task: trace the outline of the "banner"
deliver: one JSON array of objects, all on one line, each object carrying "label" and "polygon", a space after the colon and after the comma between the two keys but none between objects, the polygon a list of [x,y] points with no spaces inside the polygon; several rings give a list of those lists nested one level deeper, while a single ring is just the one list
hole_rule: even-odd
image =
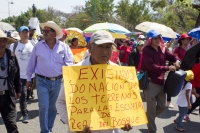
[{"label": "banner", "polygon": [[138,86],[138,82],[136,74],[135,67],[128,67],[105,65],[93,65],[91,66],[64,66],[63,69],[64,84],[67,109],[69,125],[71,131],[82,131],[86,125],[90,126],[91,130],[103,130],[107,129],[120,128],[129,123],[132,126],[142,125],[147,123],[146,113],[145,113],[143,104],[140,95],[140,90]]}]

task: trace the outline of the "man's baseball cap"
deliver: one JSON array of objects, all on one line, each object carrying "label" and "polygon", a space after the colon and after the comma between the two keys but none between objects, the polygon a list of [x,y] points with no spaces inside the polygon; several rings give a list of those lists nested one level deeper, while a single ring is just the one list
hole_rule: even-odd
[{"label": "man's baseball cap", "polygon": [[19,28],[19,32],[21,32],[25,30],[29,31],[29,28],[26,26],[22,26]]},{"label": "man's baseball cap", "polygon": [[94,43],[98,45],[105,44],[106,43],[110,43],[115,44],[114,41],[113,37],[112,36],[108,31],[104,30],[99,30],[95,32],[94,32],[91,37],[90,42],[91,44]]},{"label": "man's baseball cap", "polygon": [[157,36],[161,36],[161,34],[160,34],[155,30],[149,30],[146,35],[148,39],[149,38],[156,38]]},{"label": "man's baseball cap", "polygon": [[28,26],[29,30],[36,30],[36,28],[31,27],[33,26]]}]

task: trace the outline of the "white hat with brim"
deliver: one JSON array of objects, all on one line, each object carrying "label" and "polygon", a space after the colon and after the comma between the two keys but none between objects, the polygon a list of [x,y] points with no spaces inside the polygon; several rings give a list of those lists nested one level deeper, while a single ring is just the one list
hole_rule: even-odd
[{"label": "white hat with brim", "polygon": [[62,30],[55,22],[51,21],[48,21],[44,23],[40,23],[40,27],[43,29],[45,28],[43,27],[48,27],[54,29],[56,33],[56,38],[58,39],[62,38],[63,34]]},{"label": "white hat with brim", "polygon": [[11,37],[17,40],[20,40],[20,37],[18,32],[16,31],[15,31],[11,33]]},{"label": "white hat with brim", "polygon": [[98,45],[104,44],[107,43],[111,43],[115,45],[116,45],[114,42],[114,40],[112,36],[108,31],[104,30],[100,30],[95,32],[94,32],[91,37],[90,42],[90,43],[94,43]]},{"label": "white hat with brim", "polygon": [[8,37],[6,35],[1,29],[0,31],[0,38],[4,38],[8,40],[7,43],[7,44],[11,44],[16,42],[16,40]]},{"label": "white hat with brim", "polygon": [[145,39],[145,36],[143,35],[139,35],[139,37],[137,38],[141,39]]}]

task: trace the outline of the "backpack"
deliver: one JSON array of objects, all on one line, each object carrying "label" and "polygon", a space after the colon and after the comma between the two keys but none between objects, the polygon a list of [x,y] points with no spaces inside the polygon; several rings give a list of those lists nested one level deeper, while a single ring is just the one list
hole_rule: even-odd
[{"label": "backpack", "polygon": [[[14,43],[13,50],[14,55],[15,53],[15,51],[18,44],[18,41]],[[30,41],[33,46],[34,46],[33,42],[31,41]]]},{"label": "backpack", "polygon": [[182,86],[184,83],[186,75],[186,72],[182,70],[178,69],[180,70],[177,70],[173,72],[172,71],[170,72],[169,73],[165,82],[164,89],[163,89],[166,94],[171,96],[173,97],[177,96],[182,89],[183,86]]}]

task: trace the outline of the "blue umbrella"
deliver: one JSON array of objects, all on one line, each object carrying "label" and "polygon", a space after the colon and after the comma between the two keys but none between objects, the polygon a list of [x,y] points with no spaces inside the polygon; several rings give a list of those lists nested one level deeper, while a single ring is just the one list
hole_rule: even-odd
[{"label": "blue umbrella", "polygon": [[199,42],[200,40],[200,27],[198,28],[196,28],[192,29],[189,33],[188,31],[188,35],[192,37],[193,38],[197,38]]},{"label": "blue umbrella", "polygon": [[[164,41],[165,42],[169,42],[171,39],[172,38],[162,37]],[[179,34],[175,32],[176,33],[176,37],[175,40],[179,39],[180,35]]]}]

